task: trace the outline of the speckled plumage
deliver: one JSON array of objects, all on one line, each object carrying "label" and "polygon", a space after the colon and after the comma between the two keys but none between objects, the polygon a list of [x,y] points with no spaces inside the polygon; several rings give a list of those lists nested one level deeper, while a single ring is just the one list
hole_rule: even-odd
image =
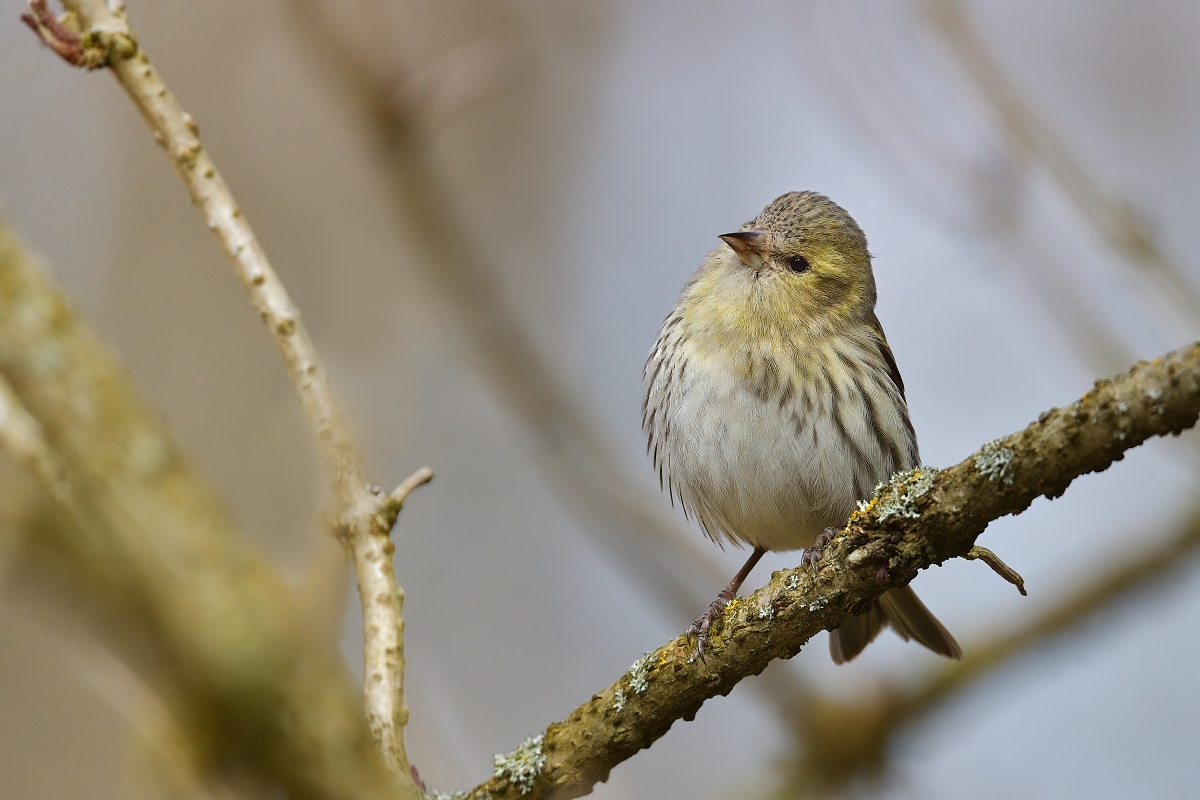
[{"label": "speckled plumage", "polygon": [[[903,384],[874,309],[876,292],[865,235],[844,209],[815,192],[793,192],[776,199],[755,219],[708,254],[663,325],[645,368],[644,426],[653,460],[664,487],[693,515],[711,538],[771,550],[808,548],[827,527],[842,528],[856,504],[893,473],[919,465],[918,448],[905,401]],[[887,619],[889,601],[865,615],[838,660],[852,658]],[[893,622],[893,626],[938,650],[921,636],[930,625]],[[913,595],[911,599],[938,631],[945,632]],[[958,652],[947,632],[941,653]]]}]

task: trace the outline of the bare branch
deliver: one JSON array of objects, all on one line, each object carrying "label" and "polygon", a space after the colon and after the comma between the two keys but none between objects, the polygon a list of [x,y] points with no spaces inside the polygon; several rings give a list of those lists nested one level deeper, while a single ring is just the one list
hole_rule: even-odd
[{"label": "bare branch", "polygon": [[[202,144],[196,122],[178,103],[137,43],[124,15],[113,12],[103,0],[66,0],[86,31],[81,40],[83,56],[68,63],[106,65],[134,102],[180,176],[279,350],[316,438],[325,475],[333,493],[341,521],[337,528],[353,556],[364,616],[364,702],[370,727],[400,780],[416,793],[402,737],[408,714],[403,691],[403,593],[396,579],[392,561],[394,549],[388,537],[399,510],[398,504],[369,490],[362,459],[354,444],[324,368],[298,310],[268,260],[251,227]],[[59,35],[46,22],[45,0],[36,0],[30,6],[41,23],[35,26],[44,38]]]},{"label": "bare branch", "polygon": [[458,317],[458,329],[466,334],[475,365],[533,444],[544,474],[563,490],[563,497],[590,519],[590,528],[641,582],[683,618],[691,619],[729,578],[667,515],[660,502],[631,480],[608,444],[607,424],[564,383],[558,371],[541,356],[515,316],[496,299],[499,268],[485,251],[474,245],[442,174],[420,109],[408,94],[398,91],[405,77],[378,69],[369,61],[369,47],[356,47],[321,13],[319,0],[291,0],[290,5],[306,36],[306,53],[323,59],[340,85],[339,97],[350,101],[370,132],[405,230],[411,232],[420,248],[417,263]]},{"label": "bare branch", "polygon": [[920,569],[966,554],[992,519],[1022,512],[1038,496],[1058,497],[1080,475],[1103,470],[1149,437],[1178,433],[1194,424],[1200,412],[1200,344],[1192,344],[1150,362],[1141,362],[1120,378],[1096,381],[1096,387],[1066,409],[1050,409],[1024,430],[987,444],[965,461],[942,471],[925,468],[894,476],[891,484],[851,517],[848,527],[830,543],[817,573],[806,567],[776,572],[769,583],[748,598],[731,604],[705,664],[694,659],[694,648],[683,635],[638,660],[626,675],[514,753],[538,768],[516,781],[506,759],[497,760],[497,776],[471,791],[472,798],[566,798],[584,795],[616,765],[660,738],[677,719],[691,719],[708,698],[727,693],[744,677],[761,672],[773,658],[790,658],[820,630],[831,630],[891,587],[909,582]]}]

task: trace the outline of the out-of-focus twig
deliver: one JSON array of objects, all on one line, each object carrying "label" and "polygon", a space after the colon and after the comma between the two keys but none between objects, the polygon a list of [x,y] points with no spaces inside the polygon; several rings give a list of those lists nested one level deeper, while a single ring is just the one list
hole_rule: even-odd
[{"label": "out-of-focus twig", "polygon": [[[404,667],[402,593],[395,576],[390,535],[404,498],[374,491],[367,485],[363,460],[353,442],[324,367],[299,312],[269,262],[254,233],[201,142],[197,125],[168,89],[138,44],[124,14],[115,14],[103,0],[65,0],[86,33],[68,43],[82,48],[82,57],[65,59],[76,65],[108,68],[127,92],[176,169],[269,332],[286,365],[317,441],[325,475],[337,504],[338,531],[353,556],[364,618],[364,702],[369,725],[402,784],[416,792],[402,738],[408,714],[403,691]],[[40,36],[50,43],[64,35],[48,23],[46,0],[30,0]]]},{"label": "out-of-focus twig", "polygon": [[[967,228],[1005,256],[1006,274],[1023,282],[1022,302],[1039,305],[1041,319],[1059,328],[1065,339],[1095,372],[1108,373],[1138,357],[1107,318],[1101,317],[1062,266],[1070,258],[1026,228],[1030,221],[1052,216],[1030,185],[1027,160],[1000,142],[986,148],[985,156],[966,152],[959,141],[935,124],[948,109],[961,105],[925,96],[918,90],[937,83],[920,79],[901,80],[914,58],[902,65],[881,60],[880,49],[873,40],[863,41],[869,31],[893,39],[891,22],[854,4],[830,4],[819,8],[837,19],[834,33],[818,31],[805,45],[820,48],[821,60],[828,68],[814,87],[828,94],[836,112],[850,112],[880,155],[876,162],[880,174],[891,174],[910,200],[925,204],[930,215],[941,218],[955,235],[963,231],[965,209]],[[949,203],[928,202],[938,183],[952,189]]]},{"label": "out-of-focus twig", "polygon": [[[13,613],[7,608],[8,615],[55,661],[74,669],[83,684],[137,735],[155,775],[167,788],[166,796],[189,800],[248,800],[252,795],[234,791],[210,774],[198,774],[186,733],[171,713],[171,709],[151,684],[128,663],[88,632],[36,612]],[[57,467],[56,458],[43,439],[37,446],[41,452],[37,459]],[[0,432],[0,450],[16,456],[10,442]],[[19,402],[9,387],[3,402],[9,409]],[[61,480],[43,472],[40,481],[44,487],[48,482]],[[26,467],[36,474],[42,470],[28,462]],[[36,426],[36,421],[23,409],[18,410]],[[0,423],[0,429],[9,425],[7,419]]]},{"label": "out-of-focus twig", "polygon": [[373,66],[363,49],[346,39],[332,19],[325,18],[319,0],[292,0],[291,5],[309,44],[304,52],[321,57],[371,131],[405,228],[411,231],[421,249],[420,265],[454,311],[472,349],[476,365],[531,440],[547,474],[591,520],[590,530],[603,536],[613,552],[646,587],[686,620],[709,600],[709,593],[728,578],[681,533],[660,508],[662,503],[629,480],[609,446],[605,423],[564,385],[561,375],[543,360],[520,325],[499,300],[496,265],[472,243],[468,225],[463,224],[436,161],[421,113],[397,87],[403,82]]},{"label": "out-of-focus twig", "polygon": [[1003,128],[1005,141],[1024,156],[1042,166],[1082,216],[1111,248],[1130,263],[1140,268],[1158,285],[1162,297],[1191,328],[1200,316],[1200,294],[1184,267],[1168,254],[1145,219],[1130,202],[1103,186],[1018,90],[976,28],[960,0],[921,0],[927,17],[991,107]]},{"label": "out-of-focus twig", "polygon": [[895,584],[909,582],[921,569],[967,553],[990,522],[1004,515],[1022,513],[1038,496],[1060,496],[1077,476],[1104,469],[1150,437],[1175,434],[1194,425],[1200,413],[1200,343],[1194,343],[1149,362],[1141,362],[1116,379],[1097,381],[1095,388],[1065,409],[1051,409],[1024,430],[991,442],[960,463],[944,470],[923,469],[894,476],[831,542],[816,572],[806,567],[782,571],[745,601],[731,604],[703,662],[685,635],[640,658],[622,678],[506,757],[496,757],[496,777],[469,793],[475,800],[570,798],[587,794],[616,765],[663,736],[677,719],[691,719],[707,699],[730,691],[742,678],[760,672],[772,659],[792,656],[820,630],[832,630]]},{"label": "out-of-focus twig", "polygon": [[[397,91],[401,82],[381,71],[321,13],[320,0],[290,0],[310,46],[305,52],[322,57],[367,125],[386,171],[388,186],[402,216],[401,222],[423,249],[417,261],[454,311],[475,356],[475,365],[517,421],[538,457],[544,473],[589,521],[587,531],[602,538],[607,548],[651,594],[683,620],[690,620],[729,578],[665,513],[663,501],[632,482],[607,443],[614,440],[601,417],[563,384],[562,375],[544,360],[519,323],[499,300],[497,264],[472,244],[469,227],[462,222],[437,163],[423,114],[436,81],[431,74],[422,75],[420,93]],[[775,709],[803,697],[808,688],[793,670],[772,669],[755,686]]]},{"label": "out-of-focus twig", "polygon": [[[1107,371],[1134,352],[1111,321],[1088,304],[1063,265],[1070,260],[1048,246],[1046,238],[1021,229],[1026,223],[1054,218],[1036,193],[1030,167],[1042,163],[1031,138],[1049,137],[1051,154],[1066,156],[1071,185],[1077,195],[1093,195],[1090,213],[1080,212],[1090,226],[1119,216],[1130,204],[1105,192],[1074,155],[1060,143],[1008,80],[973,29],[971,42],[960,39],[950,45],[955,58],[962,61],[984,59],[983,71],[995,71],[1011,98],[983,97],[991,109],[1015,98],[1015,107],[995,112],[998,145],[988,148],[986,160],[968,156],[956,138],[964,119],[938,130],[942,115],[957,107],[920,90],[938,82],[910,76],[906,87],[903,72],[916,58],[902,65],[879,59],[879,49],[859,40],[873,26],[883,36],[895,38],[895,27],[848,4],[828,7],[830,12],[856,16],[839,22],[839,32],[813,38],[836,43],[822,64],[844,58],[844,68],[831,70],[837,81],[830,93],[840,111],[851,107],[869,129],[873,145],[890,150],[879,162],[884,171],[911,169],[920,176],[938,174],[942,183],[977,195],[984,186],[991,192],[973,215],[976,230],[1004,250],[1013,273],[1028,282],[1023,300],[1038,303],[1095,371]],[[907,682],[905,688],[862,689],[853,704],[815,691],[804,704],[791,705],[793,739],[781,750],[787,754],[787,778],[778,798],[833,795],[886,768],[886,747],[913,723],[1027,652],[1053,643],[1059,636],[1164,574],[1177,556],[1183,562],[1196,545],[1193,519],[1182,534],[1143,559],[1128,563],[1081,589],[1012,634],[968,646],[964,660]],[[1013,120],[1022,125],[1031,120],[1034,134],[1015,135],[1008,129]],[[1195,294],[1178,264],[1168,266],[1193,299]],[[1190,301],[1186,294],[1182,303],[1166,298],[1184,318]],[[952,5],[951,13],[962,14],[962,4],[934,2],[935,10]],[[988,96],[989,88],[972,74],[978,92]],[[956,211],[952,228],[962,230],[961,212]],[[911,191],[916,176],[910,174],[901,183]],[[1132,258],[1128,248],[1114,247],[1123,258]],[[1054,182],[1062,182],[1049,165],[1044,166]],[[957,36],[956,30],[941,29],[941,37]],[[956,191],[954,201],[960,210],[963,191]],[[1100,234],[1111,247],[1116,237]],[[1163,248],[1154,244],[1155,257],[1162,256]],[[985,135],[970,142],[976,148]],[[1139,219],[1144,234],[1152,233]],[[823,86],[831,75],[822,72]]]},{"label": "out-of-focus twig", "polygon": [[[284,578],[243,541],[210,486],[195,473],[156,415],[136,393],[122,367],[6,229],[0,225],[0,372],[8,387],[4,444],[60,502],[67,514],[61,525],[41,525],[34,534],[86,587],[86,608],[110,608],[138,630],[143,646],[133,656],[147,659],[149,676],[186,733],[199,772],[249,775],[294,797],[397,798],[397,783],[373,742],[340,653],[326,642],[314,640]],[[14,396],[25,413],[14,412]]]},{"label": "out-of-focus twig", "polygon": [[1018,659],[1063,642],[1063,636],[1112,613],[1112,607],[1138,599],[1145,591],[1163,587],[1165,579],[1193,565],[1200,546],[1200,513],[1194,512],[1182,525],[1178,533],[1159,543],[1143,545],[1137,552],[1116,562],[1112,567],[1014,631],[967,647],[961,662],[946,663],[926,677],[905,687],[893,686],[874,690],[865,701],[847,701],[825,696],[814,696],[809,703],[795,707],[794,729],[801,744],[790,752],[799,754],[789,760],[782,789],[774,796],[782,798],[818,797],[836,793],[864,776],[877,776],[887,769],[887,748],[904,730],[940,709],[962,693]]}]

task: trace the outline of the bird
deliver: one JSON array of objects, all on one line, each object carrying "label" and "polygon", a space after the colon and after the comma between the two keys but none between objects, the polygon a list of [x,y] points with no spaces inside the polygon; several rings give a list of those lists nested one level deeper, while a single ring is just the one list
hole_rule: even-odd
[{"label": "bird", "polygon": [[[846,210],[821,193],[802,191],[783,194],[707,254],[663,323],[644,368],[643,425],[650,455],[664,489],[715,543],[752,547],[750,558],[690,630],[702,658],[709,631],[765,552],[808,549],[801,562],[815,564],[822,547],[845,525],[855,507],[895,473],[919,467],[920,457],[900,372],[875,311],[877,291],[865,234]],[[830,635],[830,655],[839,665],[855,658],[885,626],[946,658],[961,659],[961,648],[908,585],[888,590],[865,611],[849,618]]]}]

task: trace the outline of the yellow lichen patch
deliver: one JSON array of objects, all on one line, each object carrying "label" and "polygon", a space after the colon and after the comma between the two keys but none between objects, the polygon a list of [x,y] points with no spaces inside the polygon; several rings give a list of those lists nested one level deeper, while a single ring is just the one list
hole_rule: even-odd
[{"label": "yellow lichen patch", "polygon": [[878,502],[878,497],[873,497],[869,500],[860,501],[858,506],[851,514],[849,521],[852,523],[864,521],[864,518],[868,517],[871,512]]}]

